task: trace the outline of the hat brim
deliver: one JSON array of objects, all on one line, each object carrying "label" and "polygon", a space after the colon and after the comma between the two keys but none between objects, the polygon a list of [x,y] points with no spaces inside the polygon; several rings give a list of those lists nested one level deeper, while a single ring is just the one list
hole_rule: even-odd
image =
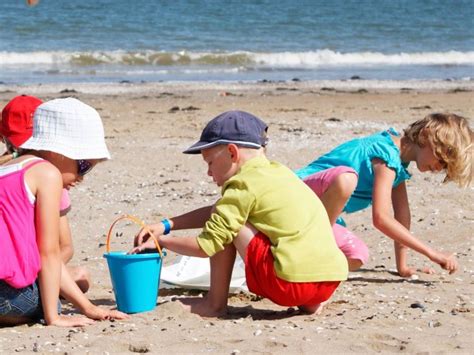
[{"label": "hat brim", "polygon": [[20,146],[21,148],[26,149],[51,151],[57,153],[74,160],[85,159],[111,159],[110,154],[105,144],[96,146],[80,147],[75,147],[71,144],[62,144],[58,141],[53,141],[36,137],[32,137]]},{"label": "hat brim", "polygon": [[258,149],[262,147],[262,146],[256,143],[251,142],[228,140],[221,139],[216,141],[211,142],[207,142],[199,141],[194,144],[182,152],[185,154],[200,154],[202,150],[208,149],[218,145],[222,145],[233,144],[244,147],[249,148]]}]

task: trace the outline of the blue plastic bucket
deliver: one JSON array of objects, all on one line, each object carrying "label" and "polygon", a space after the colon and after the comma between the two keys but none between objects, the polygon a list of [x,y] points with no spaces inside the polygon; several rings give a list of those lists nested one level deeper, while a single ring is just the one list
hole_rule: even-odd
[{"label": "blue plastic bucket", "polygon": [[[144,223],[136,217],[128,215],[123,215],[116,219],[111,226],[108,233],[106,243],[106,252],[104,255],[107,261],[118,310],[127,313],[136,313],[149,311],[155,308],[157,300],[159,287],[162,263],[162,253],[161,249],[152,233]],[[148,230],[148,233],[154,238],[158,253],[132,254],[128,254],[125,252],[110,252],[110,241],[114,224],[123,219],[128,219]]]},{"label": "blue plastic bucket", "polygon": [[136,254],[128,255],[124,252],[112,252],[103,254],[107,261],[118,310],[127,313],[136,313],[149,311],[154,309],[156,305],[158,294],[160,279],[162,260],[159,253],[145,254]]}]

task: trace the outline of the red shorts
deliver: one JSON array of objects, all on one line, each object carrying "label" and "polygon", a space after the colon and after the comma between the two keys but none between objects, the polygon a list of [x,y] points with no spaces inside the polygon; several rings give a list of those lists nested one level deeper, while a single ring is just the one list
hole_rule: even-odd
[{"label": "red shorts", "polygon": [[329,299],[340,283],[340,281],[308,282],[289,282],[278,277],[275,272],[273,255],[271,251],[271,244],[267,236],[261,233],[257,233],[247,247],[245,265],[246,277],[248,289],[254,293],[269,299],[278,305],[291,307],[294,306],[313,306],[321,303]]}]

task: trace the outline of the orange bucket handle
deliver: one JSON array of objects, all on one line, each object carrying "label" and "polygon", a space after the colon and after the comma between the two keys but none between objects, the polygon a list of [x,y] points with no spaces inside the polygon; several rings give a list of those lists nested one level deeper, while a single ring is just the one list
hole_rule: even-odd
[{"label": "orange bucket handle", "polygon": [[123,215],[114,220],[114,221],[110,227],[107,235],[106,244],[106,250],[108,254],[110,251],[110,243],[112,232],[113,229],[116,223],[123,219],[128,219],[140,226],[147,231],[151,238],[153,238],[154,242],[159,254],[161,258],[162,256],[162,251],[160,246],[156,238],[153,234],[149,227],[142,221],[138,218],[134,216],[130,215]]}]

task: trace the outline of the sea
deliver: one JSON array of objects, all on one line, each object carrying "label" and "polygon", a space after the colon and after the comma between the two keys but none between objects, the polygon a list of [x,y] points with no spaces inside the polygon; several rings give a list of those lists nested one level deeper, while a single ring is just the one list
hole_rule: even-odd
[{"label": "sea", "polygon": [[28,6],[24,0],[0,0],[0,84],[7,85],[49,83],[182,82],[228,82],[354,80],[359,79],[380,81],[407,80],[474,81],[474,0],[176,0],[40,0],[36,6]]}]

